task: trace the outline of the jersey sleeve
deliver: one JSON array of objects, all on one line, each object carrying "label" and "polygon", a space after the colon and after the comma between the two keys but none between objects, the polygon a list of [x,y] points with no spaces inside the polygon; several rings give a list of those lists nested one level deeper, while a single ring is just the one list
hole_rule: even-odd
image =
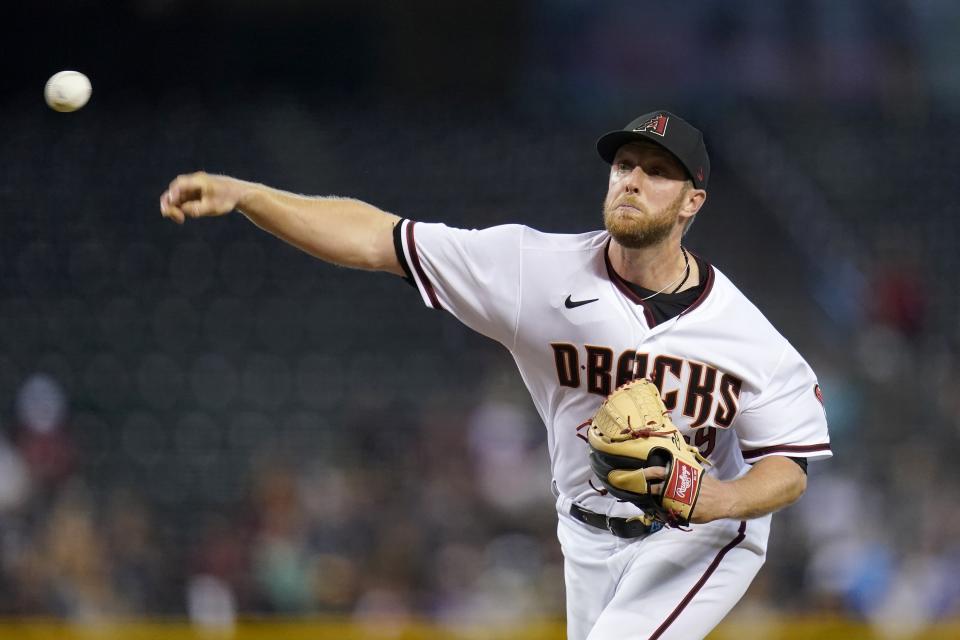
[{"label": "jersey sleeve", "polygon": [[794,348],[787,344],[777,367],[769,381],[750,405],[746,407],[733,423],[744,460],[750,464],[770,455],[815,459],[832,456],[822,395],[813,371]]},{"label": "jersey sleeve", "polygon": [[469,327],[510,347],[514,339],[519,311],[522,269],[521,249],[525,227],[518,225],[504,225],[481,230],[459,229],[436,223],[426,223],[404,220],[398,226],[396,247],[398,258],[408,278],[418,290],[425,304],[433,309],[445,309]]}]

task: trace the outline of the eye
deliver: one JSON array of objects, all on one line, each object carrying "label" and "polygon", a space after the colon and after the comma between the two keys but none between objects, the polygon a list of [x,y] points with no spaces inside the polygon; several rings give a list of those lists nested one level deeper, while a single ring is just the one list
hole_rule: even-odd
[{"label": "eye", "polygon": [[626,173],[630,171],[630,166],[625,162],[621,161],[616,164],[616,169],[618,173]]}]

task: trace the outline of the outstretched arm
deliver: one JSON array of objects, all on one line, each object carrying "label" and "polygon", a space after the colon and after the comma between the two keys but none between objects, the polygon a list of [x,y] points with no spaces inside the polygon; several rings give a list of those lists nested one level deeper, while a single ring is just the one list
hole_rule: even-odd
[{"label": "outstretched arm", "polygon": [[400,218],[359,200],[336,197],[308,197],[229,177],[199,172],[176,177],[160,198],[160,208],[163,216],[183,225],[186,219],[223,215],[237,209],[256,225],[292,245],[324,261],[353,268],[382,271],[405,275],[394,250],[392,228]]}]

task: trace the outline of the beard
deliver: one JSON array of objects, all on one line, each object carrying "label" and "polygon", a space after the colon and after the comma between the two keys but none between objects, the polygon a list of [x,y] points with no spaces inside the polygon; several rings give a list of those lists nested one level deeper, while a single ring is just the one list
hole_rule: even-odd
[{"label": "beard", "polygon": [[[658,212],[653,213],[628,196],[622,196],[611,204],[605,203],[603,212],[606,230],[622,246],[635,249],[645,248],[656,245],[667,238],[676,225],[687,189],[684,189],[674,201]],[[627,216],[617,212],[617,208],[624,204],[634,207],[638,210]]]}]

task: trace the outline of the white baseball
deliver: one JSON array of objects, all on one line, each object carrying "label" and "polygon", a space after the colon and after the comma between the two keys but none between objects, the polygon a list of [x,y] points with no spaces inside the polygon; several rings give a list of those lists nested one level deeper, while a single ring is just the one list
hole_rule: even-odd
[{"label": "white baseball", "polygon": [[82,108],[88,101],[92,92],[92,85],[86,75],[77,71],[65,70],[55,74],[47,81],[44,91],[44,96],[47,103],[51,108],[59,112],[71,112]]}]

